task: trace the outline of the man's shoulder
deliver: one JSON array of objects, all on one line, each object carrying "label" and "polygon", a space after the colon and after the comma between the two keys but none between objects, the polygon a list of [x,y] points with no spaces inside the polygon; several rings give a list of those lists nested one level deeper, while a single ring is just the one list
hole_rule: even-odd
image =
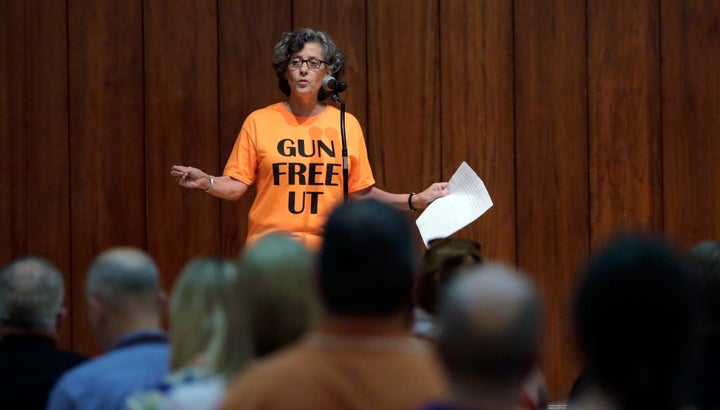
[{"label": "man's shoulder", "polygon": [[263,408],[337,408],[331,397],[324,393],[327,389],[326,383],[322,382],[324,374],[321,355],[312,349],[300,345],[289,348],[251,365],[234,380],[229,383],[226,392],[224,409],[239,408],[256,409]]},{"label": "man's shoulder", "polygon": [[97,357],[86,361],[67,372],[63,377],[60,382],[67,378],[69,383],[79,382],[84,380],[96,382],[106,378],[111,378],[125,367],[141,368],[146,366],[151,367],[153,362],[166,363],[169,361],[169,346],[165,343],[156,343],[148,345],[140,345],[130,346],[108,352],[103,355]]},{"label": "man's shoulder", "polygon": [[237,377],[234,381],[229,384],[229,388],[233,390],[245,390],[256,391],[266,389],[271,391],[277,386],[281,386],[290,383],[294,384],[311,383],[319,364],[317,352],[302,345],[295,345],[280,351],[266,358],[252,364]]}]

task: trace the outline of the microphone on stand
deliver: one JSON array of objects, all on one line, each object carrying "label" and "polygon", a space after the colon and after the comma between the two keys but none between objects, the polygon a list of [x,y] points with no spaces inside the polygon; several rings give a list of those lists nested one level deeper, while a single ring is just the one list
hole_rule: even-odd
[{"label": "microphone on stand", "polygon": [[340,103],[340,125],[342,149],[342,153],[343,195],[344,201],[346,204],[349,200],[348,183],[348,166],[349,162],[346,138],[345,121],[345,102],[338,94],[346,90],[348,86],[346,82],[338,80],[332,76],[326,76],[321,83],[324,90],[332,93],[331,98],[334,101]]},{"label": "microphone on stand", "polygon": [[346,82],[339,80],[332,76],[327,76],[322,80],[322,85],[323,89],[334,94],[337,94],[347,90],[348,86]]}]

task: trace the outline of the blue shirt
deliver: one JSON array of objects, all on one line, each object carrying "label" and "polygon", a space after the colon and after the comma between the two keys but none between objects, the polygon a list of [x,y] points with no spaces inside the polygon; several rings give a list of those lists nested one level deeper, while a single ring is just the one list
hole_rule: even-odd
[{"label": "blue shirt", "polygon": [[142,331],[125,335],[118,341],[111,351],[102,356],[76,367],[62,376],[51,392],[47,410],[72,410],[76,409],[121,410],[126,408],[125,402],[127,397],[138,391],[145,390],[158,384],[169,371],[170,350],[164,333],[157,331]]}]

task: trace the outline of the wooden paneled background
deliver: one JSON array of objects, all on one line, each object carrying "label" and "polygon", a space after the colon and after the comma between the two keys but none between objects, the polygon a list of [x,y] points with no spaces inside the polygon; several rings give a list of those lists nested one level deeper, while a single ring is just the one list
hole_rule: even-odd
[{"label": "wooden paneled background", "polygon": [[62,345],[86,353],[97,352],[85,316],[83,276],[94,255],[113,245],[145,247],[158,261],[167,289],[187,259],[202,253],[235,256],[243,246],[251,195],[234,204],[178,187],[168,173],[171,164],[191,164],[219,175],[246,114],[282,98],[270,64],[273,46],[283,32],[306,25],[329,32],[349,56],[347,105],[365,127],[369,152],[379,186],[394,192],[418,191],[433,181],[448,179],[463,159],[484,179],[496,205],[487,214],[457,235],[480,241],[488,257],[516,264],[537,280],[546,300],[546,354],[542,365],[554,400],[564,399],[580,362],[571,336],[569,305],[577,272],[590,251],[618,229],[643,228],[666,233],[683,249],[703,239],[720,237],[720,2],[715,0],[335,0],[69,0],[1,0],[0,13],[0,264],[29,253],[43,255],[62,268],[68,282],[68,316],[62,326]]}]

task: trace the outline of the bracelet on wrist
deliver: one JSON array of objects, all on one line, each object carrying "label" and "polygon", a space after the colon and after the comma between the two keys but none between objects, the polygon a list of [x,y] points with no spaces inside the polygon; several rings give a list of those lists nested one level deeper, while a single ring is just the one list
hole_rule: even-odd
[{"label": "bracelet on wrist", "polygon": [[414,212],[418,209],[416,208],[414,208],[412,204],[412,199],[415,194],[414,192],[411,192],[408,197],[408,206],[410,210],[410,211]]},{"label": "bracelet on wrist", "polygon": [[215,177],[211,176],[209,178],[209,184],[208,188],[203,191],[205,192],[209,192],[213,189],[214,183],[214,178]]}]

